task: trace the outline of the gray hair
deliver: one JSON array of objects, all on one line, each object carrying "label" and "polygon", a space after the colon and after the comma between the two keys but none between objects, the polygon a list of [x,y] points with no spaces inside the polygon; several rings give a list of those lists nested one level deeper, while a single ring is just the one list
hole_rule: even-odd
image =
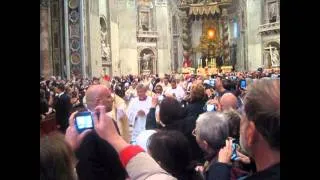
[{"label": "gray hair", "polygon": [[224,146],[225,145],[225,141],[229,136],[229,129],[228,122],[224,114],[219,112],[207,112],[200,115],[199,116],[196,122],[196,128],[197,128],[200,139],[205,140],[208,144],[213,150],[218,150]]},{"label": "gray hair", "polygon": [[146,86],[143,84],[141,83],[136,86],[136,90],[142,89],[147,90]]}]

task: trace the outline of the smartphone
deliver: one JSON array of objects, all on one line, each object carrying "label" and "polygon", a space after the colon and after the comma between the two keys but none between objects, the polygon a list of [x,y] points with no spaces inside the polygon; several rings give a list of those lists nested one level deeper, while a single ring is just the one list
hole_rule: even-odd
[{"label": "smartphone", "polygon": [[246,80],[241,80],[240,83],[240,88],[242,89],[246,89],[247,83],[246,85]]},{"label": "smartphone", "polygon": [[89,129],[93,129],[94,127],[94,123],[92,113],[88,111],[83,111],[85,112],[81,112],[77,113],[76,117],[75,118],[75,125],[78,132],[81,133],[86,130]]},{"label": "smartphone", "polygon": [[232,144],[232,151],[231,160],[233,160],[233,161],[237,159],[238,158],[237,153],[237,145],[234,141]]},{"label": "smartphone", "polygon": [[215,83],[216,79],[210,79],[209,81],[209,85],[213,87],[215,86]]},{"label": "smartphone", "polygon": [[216,106],[213,104],[207,104],[206,110],[208,111],[206,112],[212,112],[216,111]]}]

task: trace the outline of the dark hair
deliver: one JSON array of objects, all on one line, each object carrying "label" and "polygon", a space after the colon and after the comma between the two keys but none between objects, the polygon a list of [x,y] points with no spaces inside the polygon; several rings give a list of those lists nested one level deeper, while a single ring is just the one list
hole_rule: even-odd
[{"label": "dark hair", "polygon": [[170,82],[171,83],[175,83],[176,84],[177,83],[176,79],[172,78]]},{"label": "dark hair", "polygon": [[179,102],[174,98],[170,97],[166,97],[161,103],[160,106],[160,110],[159,115],[162,123],[166,124],[170,124],[174,122],[175,121],[180,119],[182,115],[182,108]]},{"label": "dark hair", "polygon": [[76,91],[72,91],[71,96],[72,98],[76,98],[78,94]]},{"label": "dark hair", "polygon": [[54,133],[50,135],[40,138],[40,180],[75,180],[75,174],[73,166],[74,157],[73,152],[70,146],[66,143],[63,135],[59,133]]},{"label": "dark hair", "polygon": [[93,77],[92,81],[93,79],[93,81],[98,80],[100,79],[96,77]]},{"label": "dark hair", "polygon": [[65,91],[65,85],[61,83],[59,83],[58,85],[57,83],[57,88],[63,92]]},{"label": "dark hair", "polygon": [[244,110],[248,120],[253,121],[258,131],[268,143],[270,147],[276,150],[280,150],[280,80],[264,79],[256,80],[249,88],[244,101]]},{"label": "dark hair", "polygon": [[155,88],[160,87],[162,88],[160,89],[163,89],[161,85],[159,84],[158,83],[155,87]]},{"label": "dark hair", "polygon": [[196,173],[190,165],[191,159],[191,152],[188,140],[181,132],[173,130],[167,131],[169,130],[163,130],[165,131],[160,131],[150,136],[147,147],[151,155],[155,161],[160,162],[160,166],[168,172],[178,179],[188,180],[189,179],[197,179],[194,177]]},{"label": "dark hair", "polygon": [[223,87],[227,90],[230,91],[234,91],[236,88],[234,83],[229,79],[223,79],[222,82]]},{"label": "dark hair", "polygon": [[41,89],[40,90],[40,99],[45,99],[45,90]]}]

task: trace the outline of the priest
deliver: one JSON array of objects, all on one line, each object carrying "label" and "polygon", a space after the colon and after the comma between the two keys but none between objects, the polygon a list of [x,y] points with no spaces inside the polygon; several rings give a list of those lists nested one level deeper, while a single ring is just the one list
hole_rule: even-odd
[{"label": "priest", "polygon": [[138,135],[139,135],[141,131],[145,130],[146,118],[147,115],[151,106],[152,99],[151,97],[146,95],[147,89],[143,84],[139,84],[136,88],[137,93],[138,97],[133,98],[130,102],[127,110],[127,114],[129,121],[129,126],[132,130],[131,137],[131,144],[136,144],[136,139]]}]

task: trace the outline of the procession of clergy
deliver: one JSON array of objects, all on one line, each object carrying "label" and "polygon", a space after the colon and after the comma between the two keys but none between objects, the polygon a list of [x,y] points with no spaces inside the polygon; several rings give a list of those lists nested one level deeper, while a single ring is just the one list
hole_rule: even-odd
[{"label": "procession of clergy", "polygon": [[[128,142],[132,144],[136,144],[136,138],[141,132],[145,130],[146,120],[147,115],[152,105],[152,97],[159,99],[166,97],[172,97],[176,98],[180,103],[186,95],[186,90],[191,87],[192,82],[184,81],[180,81],[175,79],[171,79],[169,83],[169,77],[165,77],[160,79],[162,80],[156,84],[152,83],[150,79],[138,81],[138,79],[134,80],[125,92],[125,96],[126,97],[122,98],[115,93],[112,93],[113,99],[113,110],[108,113],[116,122],[120,132],[121,136]],[[158,123],[161,123],[159,119],[159,104],[156,107],[156,119]],[[101,84],[105,84],[107,87],[110,83],[101,82]],[[159,101],[156,103],[160,103],[160,99]]]}]

